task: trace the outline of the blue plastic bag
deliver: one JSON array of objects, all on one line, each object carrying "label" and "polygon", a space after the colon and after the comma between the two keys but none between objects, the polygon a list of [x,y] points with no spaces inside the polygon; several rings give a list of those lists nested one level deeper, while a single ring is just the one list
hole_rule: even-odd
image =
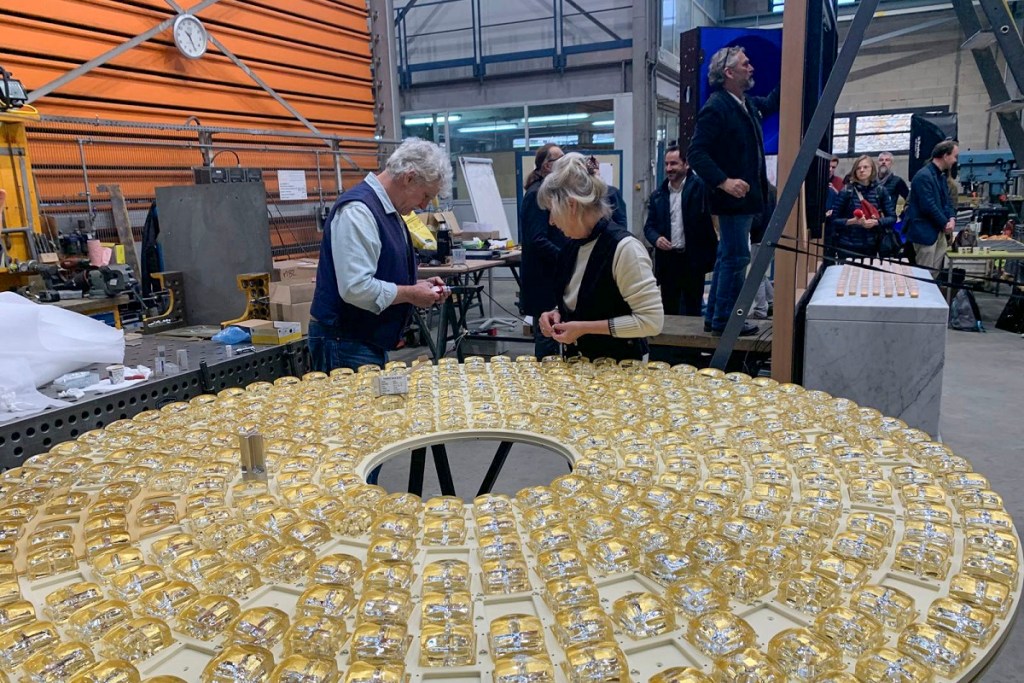
[{"label": "blue plastic bag", "polygon": [[211,338],[214,342],[227,345],[234,345],[242,343],[247,343],[251,341],[251,334],[248,330],[238,327],[230,326],[217,333]]}]

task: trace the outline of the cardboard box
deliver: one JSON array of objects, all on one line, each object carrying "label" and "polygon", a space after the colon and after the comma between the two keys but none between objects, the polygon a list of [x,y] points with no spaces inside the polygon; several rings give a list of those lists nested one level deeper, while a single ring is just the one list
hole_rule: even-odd
[{"label": "cardboard box", "polygon": [[275,303],[271,302],[271,315],[274,321],[285,322],[296,322],[300,324],[302,335],[308,334],[308,330],[310,319],[310,315],[312,301],[291,304]]},{"label": "cardboard box", "polygon": [[499,230],[490,230],[488,231],[462,231],[459,236],[462,241],[471,241],[477,237],[485,243],[489,240],[494,239],[499,239]]},{"label": "cardboard box", "polygon": [[290,305],[304,303],[312,301],[315,289],[315,282],[293,281],[288,283],[282,282],[272,282],[270,285],[269,302],[272,304],[281,304]]},{"label": "cardboard box", "polygon": [[439,224],[444,221],[453,235],[461,235],[462,233],[457,219],[452,211],[445,211],[443,212],[432,212],[427,214],[426,222],[432,231],[436,233]]},{"label": "cardboard box", "polygon": [[270,279],[274,282],[309,282],[315,280],[318,263],[318,259],[301,259],[274,262]]},{"label": "cardboard box", "polygon": [[300,340],[302,336],[300,323],[294,322],[285,322],[261,321],[261,324],[250,327],[253,344],[262,345],[279,345]]}]

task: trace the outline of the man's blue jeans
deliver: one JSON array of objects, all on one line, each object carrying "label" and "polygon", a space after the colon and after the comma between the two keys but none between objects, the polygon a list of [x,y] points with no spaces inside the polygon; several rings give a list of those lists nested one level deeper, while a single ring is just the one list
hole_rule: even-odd
[{"label": "man's blue jeans", "polygon": [[734,308],[745,278],[746,269],[750,262],[750,231],[755,215],[718,215],[719,241],[705,318],[705,322],[714,330],[723,330],[726,326]]},{"label": "man's blue jeans", "polygon": [[350,368],[356,371],[361,365],[374,364],[383,367],[387,361],[388,355],[384,349],[367,343],[339,338],[330,328],[316,321],[310,321],[307,340],[311,363],[314,370],[327,373],[336,368]]}]

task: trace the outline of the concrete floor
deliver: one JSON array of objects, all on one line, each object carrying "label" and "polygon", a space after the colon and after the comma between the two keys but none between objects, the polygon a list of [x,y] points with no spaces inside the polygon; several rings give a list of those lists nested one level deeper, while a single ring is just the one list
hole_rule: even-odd
[{"label": "concrete floor", "polygon": [[[1024,478],[1024,431],[1021,427],[1020,401],[1024,398],[1024,339],[1019,335],[994,329],[995,322],[1008,298],[979,293],[978,300],[987,334],[948,330],[940,425],[941,439],[970,461],[976,470],[988,477],[994,489],[1003,496],[1006,508],[1020,529],[1024,527]],[[524,487],[546,483],[568,471],[565,462],[559,455],[532,446],[516,445],[494,487],[495,492],[512,494]],[[457,494],[467,500],[475,496],[498,443],[482,441],[450,445],[448,449]],[[1018,620],[1011,629],[999,653],[976,680],[986,683],[1018,683],[1024,680],[1024,629]],[[384,466],[378,483],[391,491],[406,490],[408,474],[408,457],[395,459]],[[495,279],[495,294],[498,302],[514,311],[514,283]],[[424,496],[440,495],[440,489],[432,462],[428,456],[424,482]],[[532,352],[532,344],[511,344],[507,352],[511,356]],[[422,347],[395,352],[393,358],[414,358],[423,354]]]}]

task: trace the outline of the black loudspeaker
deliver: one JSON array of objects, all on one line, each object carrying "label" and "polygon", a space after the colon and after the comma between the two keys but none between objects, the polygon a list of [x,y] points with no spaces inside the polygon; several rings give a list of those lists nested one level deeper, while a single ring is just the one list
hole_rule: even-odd
[{"label": "black loudspeaker", "polygon": [[957,139],[958,121],[956,113],[940,112],[914,113],[911,117],[910,152],[908,163],[908,180],[912,179],[916,173],[930,161],[932,150],[936,144],[948,139]]}]

